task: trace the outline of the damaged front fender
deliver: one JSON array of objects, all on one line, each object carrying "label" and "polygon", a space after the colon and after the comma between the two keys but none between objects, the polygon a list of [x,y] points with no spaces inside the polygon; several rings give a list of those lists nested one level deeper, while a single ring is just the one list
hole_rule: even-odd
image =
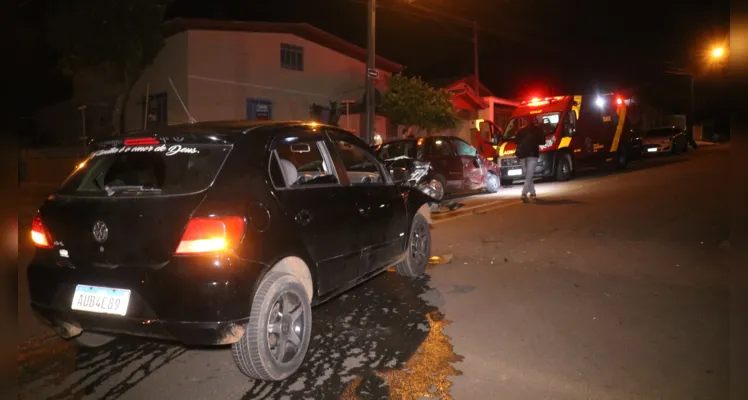
[{"label": "damaged front fender", "polygon": [[430,225],[435,224],[431,216],[431,212],[432,208],[436,203],[433,198],[427,195],[421,191],[415,188],[409,188],[403,195],[406,201],[409,212],[409,219],[411,222],[417,213],[422,214]]}]

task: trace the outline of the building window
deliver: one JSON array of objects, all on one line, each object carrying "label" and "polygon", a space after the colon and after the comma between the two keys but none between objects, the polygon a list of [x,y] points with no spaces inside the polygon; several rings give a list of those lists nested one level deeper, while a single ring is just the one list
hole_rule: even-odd
[{"label": "building window", "polygon": [[281,44],[280,53],[280,62],[281,68],[292,70],[300,71],[304,71],[304,51],[303,47],[287,44]]}]

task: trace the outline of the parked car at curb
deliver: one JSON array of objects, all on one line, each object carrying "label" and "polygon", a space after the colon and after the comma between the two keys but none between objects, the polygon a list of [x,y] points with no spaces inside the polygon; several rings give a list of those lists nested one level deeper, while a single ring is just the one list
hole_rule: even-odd
[{"label": "parked car at curb", "polygon": [[675,155],[688,152],[688,138],[686,133],[683,129],[673,126],[663,127],[651,129],[644,133],[641,139],[644,154],[658,154],[667,153]]},{"label": "parked car at curb", "polygon": [[420,138],[410,138],[391,141],[383,144],[377,148],[376,152],[381,159],[387,160],[405,156],[419,161],[428,162],[433,170],[433,178],[443,189],[443,193],[453,193],[471,190],[485,190],[490,193],[495,193],[500,189],[499,178],[499,169],[497,165],[484,157],[472,146],[463,140],[453,136],[432,136]]},{"label": "parked car at curb", "polygon": [[169,339],[188,345],[231,345],[238,368],[251,378],[280,381],[297,371],[310,343],[313,307],[393,266],[402,275],[414,277],[424,273],[431,252],[429,198],[419,190],[397,183],[364,142],[350,133],[331,126],[293,122],[256,122],[240,121],[176,125],[104,141],[39,209],[30,233],[37,250],[27,269],[32,309],[64,338],[83,346],[101,346],[120,334]]}]

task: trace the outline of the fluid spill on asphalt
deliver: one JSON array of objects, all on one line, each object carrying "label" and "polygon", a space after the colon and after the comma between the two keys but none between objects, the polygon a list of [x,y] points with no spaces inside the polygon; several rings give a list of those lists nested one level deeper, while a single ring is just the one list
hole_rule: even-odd
[{"label": "fluid spill on asphalt", "polygon": [[[243,399],[378,399],[382,398],[413,399],[427,398],[450,399],[450,377],[461,374],[453,365],[463,359],[454,352],[449,337],[441,332],[449,323],[436,307],[440,303],[427,300],[442,297],[430,288],[426,277],[414,280],[404,278],[394,273],[385,273],[313,310],[313,330],[310,348],[300,370],[288,379],[280,382],[266,382],[247,379]],[[177,345],[132,338],[121,338],[100,349],[83,349],[65,348],[46,358],[28,356],[19,362],[19,383],[22,399],[118,398],[154,372],[189,350]],[[162,382],[167,387],[171,382]]]},{"label": "fluid spill on asphalt", "polygon": [[19,399],[77,399],[89,396],[105,399],[118,398],[154,372],[183,354],[186,350],[180,346],[158,342],[152,342],[136,338],[119,338],[107,345],[94,349],[77,349],[67,342],[56,338],[51,338],[33,351],[24,351],[19,358]]},{"label": "fluid spill on asphalt", "polygon": [[449,323],[437,309],[423,298],[430,290],[427,278],[410,280],[393,273],[387,273],[314,310],[313,336],[309,352],[300,370],[288,380],[280,382],[253,382],[243,399],[389,399],[417,399],[424,398],[451,399],[449,392],[451,385],[449,377],[461,374],[453,365],[463,358],[455,354],[449,338],[441,332]]}]

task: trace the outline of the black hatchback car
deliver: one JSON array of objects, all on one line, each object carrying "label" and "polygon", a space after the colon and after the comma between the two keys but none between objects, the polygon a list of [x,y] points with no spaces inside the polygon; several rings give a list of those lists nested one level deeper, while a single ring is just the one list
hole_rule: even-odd
[{"label": "black hatchback car", "polygon": [[395,184],[389,172],[362,140],[335,127],[293,122],[218,122],[171,126],[103,142],[40,208],[30,232],[38,250],[28,268],[31,306],[43,320],[55,327],[61,336],[84,346],[103,345],[119,333],[175,340],[188,345],[232,345],[235,361],[245,375],[264,380],[281,380],[292,374],[301,365],[310,341],[312,307],[394,266],[396,271],[407,276],[423,275],[430,255],[429,197],[420,191]]}]

